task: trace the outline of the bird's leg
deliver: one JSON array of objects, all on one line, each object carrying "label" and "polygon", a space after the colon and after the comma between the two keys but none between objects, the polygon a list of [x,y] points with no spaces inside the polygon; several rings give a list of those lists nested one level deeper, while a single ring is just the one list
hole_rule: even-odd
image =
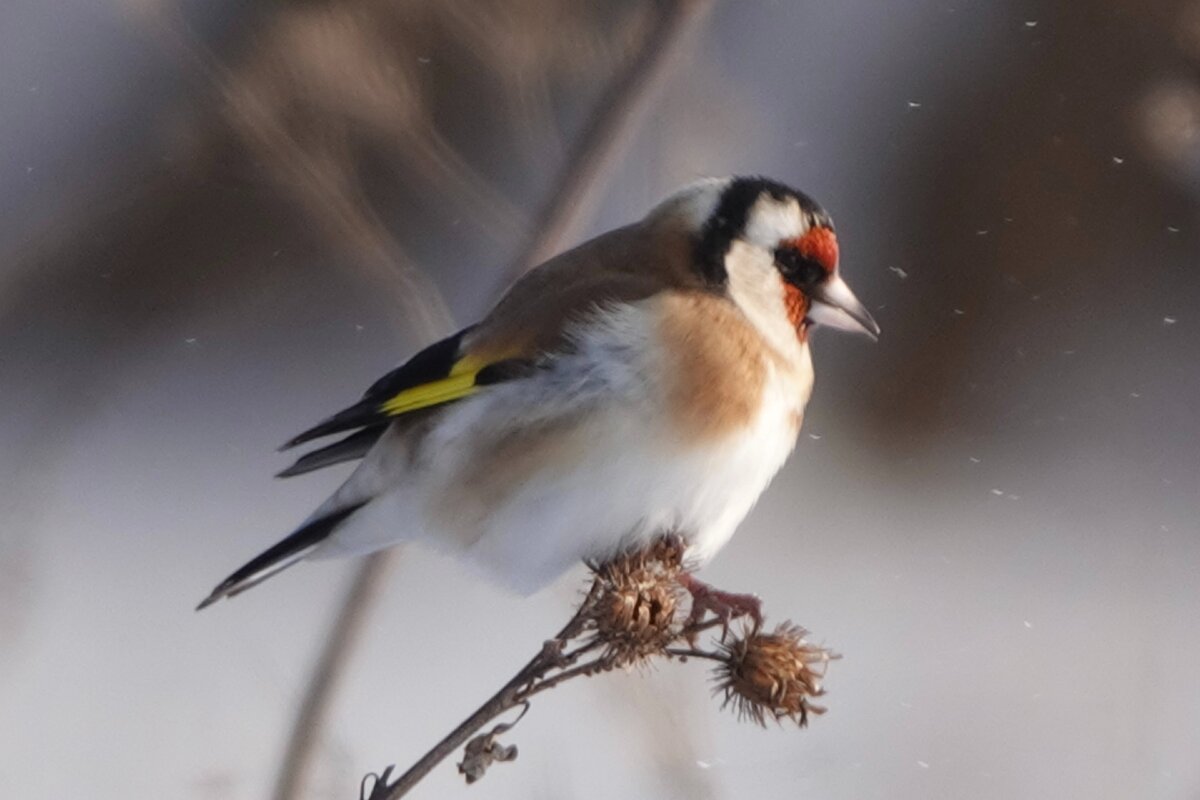
[{"label": "bird's leg", "polygon": [[692,598],[692,605],[690,614],[686,624],[690,626],[700,622],[706,613],[710,611],[721,621],[724,629],[732,618],[749,617],[757,628],[761,626],[763,619],[761,599],[754,594],[744,594],[721,591],[698,579],[690,573],[684,572],[679,577],[679,584],[688,591]]}]

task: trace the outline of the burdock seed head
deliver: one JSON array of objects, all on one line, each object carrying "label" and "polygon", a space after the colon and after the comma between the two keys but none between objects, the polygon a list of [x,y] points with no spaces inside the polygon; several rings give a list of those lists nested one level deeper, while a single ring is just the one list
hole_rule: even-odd
[{"label": "burdock seed head", "polygon": [[622,555],[592,569],[600,587],[590,614],[595,640],[603,643],[606,655],[614,665],[624,666],[639,663],[652,656],[660,654],[678,637],[677,614],[679,610],[682,592],[677,578],[682,570],[684,547],[677,539],[661,539],[648,549]]},{"label": "burdock seed head", "polygon": [[806,630],[786,621],[769,633],[747,630],[718,645],[723,662],[716,668],[717,691],[724,694],[723,707],[732,704],[740,717],[747,717],[763,726],[768,719],[776,720],[791,719],[802,727],[806,725],[809,713],[820,714],[825,712],[824,708],[810,703],[810,699],[823,695],[821,684],[828,662],[838,657],[826,649],[805,641]]}]

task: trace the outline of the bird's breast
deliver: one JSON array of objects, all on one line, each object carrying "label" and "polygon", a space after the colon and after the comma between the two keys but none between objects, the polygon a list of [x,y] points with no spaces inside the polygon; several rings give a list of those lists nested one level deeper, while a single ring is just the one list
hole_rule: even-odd
[{"label": "bird's breast", "polygon": [[694,444],[712,443],[745,434],[765,422],[794,437],[812,388],[812,368],[806,343],[797,339],[795,349],[785,354],[771,347],[739,310],[723,299],[704,294],[678,295],[664,298],[658,317],[659,372],[662,377],[666,415],[672,428],[684,441]]},{"label": "bird's breast", "polygon": [[658,315],[658,371],[661,375],[666,416],[672,428],[687,441],[698,442],[720,440],[750,424],[755,417],[762,402],[768,369],[762,341],[735,309],[721,299],[701,294],[681,294],[663,298]]}]

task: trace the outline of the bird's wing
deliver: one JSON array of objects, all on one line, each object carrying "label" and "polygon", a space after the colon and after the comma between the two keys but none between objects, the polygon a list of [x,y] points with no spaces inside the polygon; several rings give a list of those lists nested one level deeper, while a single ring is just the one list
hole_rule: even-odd
[{"label": "bird's wing", "polygon": [[[329,458],[337,458],[338,450],[359,454],[374,442],[390,422],[406,414],[452,402],[471,395],[484,386],[507,377],[511,372],[510,355],[493,352],[490,356],[467,348],[465,341],[475,328],[465,329],[422,350],[405,363],[380,378],[369,387],[358,402],[292,438],[281,449],[287,449],[331,434],[354,430],[350,437],[303,457],[311,462],[317,454],[328,453]],[[285,474],[297,474],[308,469],[295,470],[299,463]],[[510,349],[511,356],[521,355]]]},{"label": "bird's wing", "polygon": [[[540,266],[515,283],[484,321],[430,346],[370,386],[360,401],[288,441],[286,448],[334,433],[354,431],[343,439],[305,455],[281,475],[293,475],[366,455],[391,424],[418,416],[424,419],[457,401],[485,391],[492,384],[537,380],[537,374],[553,373],[574,349],[573,326],[598,308],[635,302],[672,289],[693,288],[696,280],[690,265],[694,244],[690,236],[666,220],[661,224],[638,224],[603,235]],[[210,594],[200,607],[244,590],[309,555],[339,528],[357,518],[360,509],[371,507],[372,491],[362,491],[354,476],[296,531],[231,575]],[[561,409],[563,397],[545,397],[557,383],[551,380],[530,394],[531,402],[549,401]],[[511,482],[520,480],[521,470],[497,470]]]},{"label": "bird's wing", "polygon": [[371,385],[358,402],[294,437],[281,450],[335,433],[353,431],[349,436],[307,454],[279,475],[283,478],[364,456],[392,422],[414,412],[439,408],[482,391],[486,386],[523,376],[534,363],[570,346],[565,335],[570,323],[601,305],[641,300],[665,289],[682,287],[693,279],[687,265],[692,243],[674,227],[640,224],[616,230],[552,259],[517,281],[483,321],[428,347]]}]

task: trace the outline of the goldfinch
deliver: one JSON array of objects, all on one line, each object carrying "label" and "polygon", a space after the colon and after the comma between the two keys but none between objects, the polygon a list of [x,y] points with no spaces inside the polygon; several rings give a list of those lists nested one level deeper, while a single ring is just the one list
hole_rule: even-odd
[{"label": "goldfinch", "polygon": [[637,223],[604,234],[540,265],[514,284],[483,321],[427,348],[371,385],[358,402],[290,440],[285,449],[340,432],[349,436],[303,456],[280,475],[295,475],[349,460],[362,459],[348,479],[294,532],[241,567],[215,588],[199,607],[241,592],[301,560],[367,553],[414,539],[460,556],[503,585],[525,594],[539,589],[581,560],[600,561],[669,533],[684,538],[690,558],[701,564],[722,548],[794,448],[814,379],[808,337],[816,324],[877,336],[879,328],[839,275],[837,239],[829,216],[810,196],[759,176],[703,180],[676,192]]}]

